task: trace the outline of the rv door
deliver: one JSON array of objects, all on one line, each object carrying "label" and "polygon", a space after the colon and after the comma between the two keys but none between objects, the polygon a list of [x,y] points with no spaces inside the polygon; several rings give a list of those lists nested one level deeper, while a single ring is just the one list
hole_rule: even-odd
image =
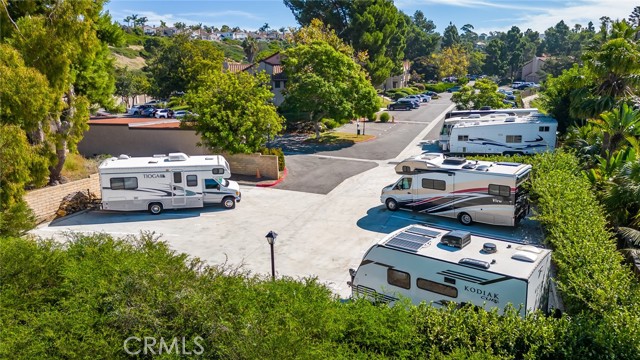
[{"label": "rv door", "polygon": [[177,206],[182,206],[186,205],[186,192],[184,187],[185,185],[183,179],[183,175],[181,171],[173,171],[172,174],[171,192],[172,198],[172,205]]}]

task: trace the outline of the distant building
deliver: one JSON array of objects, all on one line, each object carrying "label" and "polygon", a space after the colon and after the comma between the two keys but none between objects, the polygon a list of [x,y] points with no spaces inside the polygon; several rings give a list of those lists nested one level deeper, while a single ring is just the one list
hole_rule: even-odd
[{"label": "distant building", "polygon": [[387,78],[383,84],[378,87],[385,89],[393,89],[407,87],[408,83],[410,79],[410,62],[406,60],[403,63],[403,71],[401,74]]},{"label": "distant building", "polygon": [[220,39],[222,40],[226,39],[237,40],[243,40],[247,38],[248,37],[247,33],[243,32],[221,32],[220,35]]},{"label": "distant building", "polygon": [[246,71],[252,74],[258,73],[264,71],[271,77],[271,90],[274,95],[273,101],[274,105],[278,106],[281,105],[284,100],[284,96],[282,93],[285,87],[287,79],[282,66],[280,53],[278,52],[264,59],[260,60],[253,64],[224,63],[225,70],[232,72]]},{"label": "distant building", "polygon": [[534,56],[532,60],[526,62],[522,68],[521,75],[521,80],[528,82],[536,82],[536,83],[540,82],[540,77],[539,73],[543,68],[545,63],[546,57],[540,57]]},{"label": "distant building", "polygon": [[152,26],[144,25],[143,27],[143,31],[145,35],[156,35],[157,31],[157,30],[154,25],[152,28]]}]

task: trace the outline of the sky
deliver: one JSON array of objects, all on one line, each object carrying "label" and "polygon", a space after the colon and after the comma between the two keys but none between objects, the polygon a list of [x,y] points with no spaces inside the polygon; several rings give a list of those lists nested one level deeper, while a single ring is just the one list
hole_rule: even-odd
[{"label": "sky", "polygon": [[[436,24],[436,31],[441,33],[450,22],[459,28],[466,24],[474,25],[474,31],[479,34],[494,31],[506,31],[515,25],[523,31],[529,28],[536,31],[542,32],[562,20],[570,27],[577,23],[586,26],[590,20],[598,27],[600,17],[607,16],[613,19],[627,18],[635,6],[640,6],[639,0],[443,0],[396,0],[395,4],[398,9],[409,15],[413,15],[416,10],[421,10],[425,16]],[[188,25],[201,23],[204,25],[220,27],[225,24],[247,30],[255,30],[267,23],[273,29],[295,27],[299,26],[290,11],[281,0],[112,0],[105,6],[115,21],[124,23],[123,19],[129,15],[137,14],[148,18],[148,25],[159,25],[161,19],[170,25],[182,21]]]}]

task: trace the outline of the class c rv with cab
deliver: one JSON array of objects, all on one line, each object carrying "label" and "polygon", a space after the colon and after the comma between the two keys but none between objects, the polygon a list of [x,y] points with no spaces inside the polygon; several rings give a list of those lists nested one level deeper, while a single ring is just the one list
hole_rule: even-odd
[{"label": "class c rv with cab", "polygon": [[402,176],[394,183],[383,188],[381,194],[381,202],[391,211],[404,209],[457,219],[464,225],[470,225],[474,222],[506,226],[514,226],[529,213],[528,193],[525,186],[531,171],[531,165],[507,162],[473,161],[457,157],[447,157],[439,153],[425,153],[420,155],[406,159],[395,166],[396,173]]},{"label": "class c rv with cab", "polygon": [[417,305],[423,302],[439,307],[452,303],[474,305],[489,310],[496,307],[501,314],[507,304],[512,304],[522,317],[528,313],[539,309],[547,313],[549,295],[551,251],[547,249],[495,239],[475,236],[463,231],[450,231],[418,225],[411,225],[389,234],[366,252],[357,270],[350,268],[352,294],[354,298],[363,297],[375,302],[383,302],[392,304],[402,297],[408,298]]},{"label": "class c rv with cab", "polygon": [[102,208],[106,210],[129,211],[147,210],[153,214],[159,214],[165,209],[195,208],[210,204],[221,204],[228,209],[232,209],[242,199],[238,183],[228,180],[231,175],[228,162],[221,155],[189,156],[183,153],[172,153],[168,155],[155,155],[151,157],[132,157],[122,155],[104,160],[99,167],[100,182],[102,199]]}]

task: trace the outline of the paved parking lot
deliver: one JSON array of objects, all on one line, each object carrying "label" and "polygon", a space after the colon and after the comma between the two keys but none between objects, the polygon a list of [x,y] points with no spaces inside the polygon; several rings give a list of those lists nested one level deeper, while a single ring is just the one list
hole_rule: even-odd
[{"label": "paved parking lot", "polygon": [[[93,232],[106,232],[116,236],[135,235],[142,231],[154,231],[174,249],[202,259],[211,264],[226,264],[241,267],[248,271],[265,275],[270,273],[270,252],[265,236],[271,229],[278,233],[275,248],[276,275],[296,278],[316,276],[342,297],[349,297],[350,291],[346,283],[349,279],[348,268],[357,267],[366,249],[392,231],[415,222],[428,222],[443,227],[460,228],[456,221],[402,211],[389,213],[379,201],[381,188],[397,180],[398,176],[393,169],[393,162],[422,152],[422,139],[431,134],[439,119],[434,117],[430,126],[412,127],[413,137],[406,140],[402,149],[392,148],[386,158],[363,161],[364,154],[357,160],[349,159],[342,150],[330,154],[298,155],[289,160],[293,170],[288,180],[282,183],[283,188],[297,181],[310,183],[321,191],[293,191],[281,188],[242,187],[243,199],[233,211],[216,207],[165,212],[155,217],[144,212],[126,213],[95,211],[81,214],[39,226],[33,233],[42,236],[63,239],[65,231]],[[526,227],[514,229],[476,225],[469,229],[479,233],[494,233],[506,237],[520,238],[536,225],[532,223]],[[327,187],[317,187],[321,183],[329,183]],[[526,240],[536,242],[532,237]],[[297,168],[296,163],[304,164]]]}]

